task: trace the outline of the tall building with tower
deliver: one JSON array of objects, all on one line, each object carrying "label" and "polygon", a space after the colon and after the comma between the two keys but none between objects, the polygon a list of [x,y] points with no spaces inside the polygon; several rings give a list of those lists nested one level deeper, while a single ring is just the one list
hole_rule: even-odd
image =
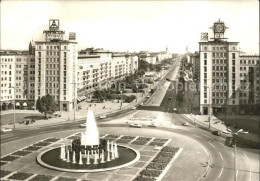
[{"label": "tall building with tower", "polygon": [[[217,20],[211,28],[213,32],[214,37],[209,40],[208,33],[201,33],[201,40],[199,43],[200,69],[200,112],[203,114],[215,113],[234,114],[240,113],[242,109],[241,105],[240,96],[242,95],[240,92],[242,84],[240,83],[245,83],[246,79],[244,79],[244,73],[242,77],[240,72],[245,68],[240,69],[242,65],[244,68],[243,61],[241,65],[241,60],[249,56],[240,56],[240,52],[238,46],[240,42],[231,42],[224,36],[227,29],[228,28],[223,21]],[[254,66],[259,65],[259,56],[255,56],[254,58],[248,58],[250,59],[254,59]],[[257,78],[256,78],[252,89],[259,90],[259,79],[257,84]],[[255,97],[255,104],[258,100],[259,103],[259,98]],[[253,78],[248,78],[251,80]]]},{"label": "tall building with tower", "polygon": [[76,82],[77,84],[77,46],[76,37],[75,33],[70,33],[68,40],[65,40],[64,37],[65,31],[60,30],[60,23],[58,19],[50,19],[49,22],[49,29],[43,32],[45,36],[45,41],[35,41],[35,101],[39,98],[48,94],[52,96],[54,100],[58,101],[61,110],[68,111],[72,109],[76,101],[77,95]]}]

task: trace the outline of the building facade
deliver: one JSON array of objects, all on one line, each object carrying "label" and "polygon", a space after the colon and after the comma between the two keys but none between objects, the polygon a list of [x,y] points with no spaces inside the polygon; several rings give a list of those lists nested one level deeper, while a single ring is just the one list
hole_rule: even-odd
[{"label": "building facade", "polygon": [[54,100],[59,102],[60,110],[68,111],[73,109],[77,95],[77,91],[76,87],[77,81],[77,42],[63,39],[64,31],[59,30],[59,20],[50,20],[50,24],[49,29],[45,31],[45,41],[36,41],[35,44],[35,100],[36,100],[48,94],[52,96]]},{"label": "building facade", "polygon": [[[241,83],[251,83],[251,89],[256,91],[259,86],[259,80],[257,84],[257,75],[255,70],[255,73],[252,62],[253,58],[256,65],[259,60],[259,56],[254,57],[240,56],[240,52],[238,47],[239,43],[237,42],[229,42],[224,36],[226,28],[224,22],[219,21],[215,22],[212,28],[213,30],[214,36],[212,40],[208,40],[208,37],[203,36],[205,33],[202,34],[201,42],[200,40],[199,45],[200,69],[200,112],[203,114],[207,114],[212,113],[216,114],[220,113],[229,114],[238,114],[240,111],[242,100],[240,95],[245,95],[240,93]],[[256,98],[255,92],[252,93],[248,92],[245,97],[246,101],[247,102],[253,98]],[[249,58],[251,62],[245,61],[246,63],[244,65],[244,60]],[[245,79],[246,76],[249,79]],[[250,98],[249,94],[251,95],[251,99]]]}]

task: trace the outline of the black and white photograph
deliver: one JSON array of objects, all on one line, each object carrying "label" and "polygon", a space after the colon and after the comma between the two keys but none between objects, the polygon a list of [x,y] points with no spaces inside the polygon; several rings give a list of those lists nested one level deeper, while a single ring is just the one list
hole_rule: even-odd
[{"label": "black and white photograph", "polygon": [[259,75],[260,71],[259,40],[259,0],[97,0],[1,0],[0,5],[0,85],[0,111],[1,143],[0,180],[5,181],[260,181],[260,104]]}]

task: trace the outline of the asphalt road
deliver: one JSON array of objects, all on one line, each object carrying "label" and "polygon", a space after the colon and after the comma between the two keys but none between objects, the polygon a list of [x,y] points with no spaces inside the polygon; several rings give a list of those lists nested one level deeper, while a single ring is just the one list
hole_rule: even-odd
[{"label": "asphalt road", "polygon": [[[198,141],[200,145],[209,156],[211,162],[200,165],[203,167],[209,167],[208,173],[206,175],[202,180],[211,181],[215,180],[226,181],[234,180],[234,159],[233,148],[225,145],[226,141],[226,138],[213,135],[209,131],[201,129],[191,124],[185,129],[172,129],[171,131],[178,134],[188,136],[193,139]],[[129,115],[142,110],[163,113],[164,121],[170,121],[174,125],[182,125],[182,123],[189,121],[182,115],[173,113],[173,108],[176,107],[175,99],[176,95],[171,88],[163,93],[163,91],[157,90],[150,99],[145,102],[145,106],[140,107],[136,110],[129,109],[114,114],[103,120],[98,120],[99,127],[108,127],[108,129],[114,128],[127,127],[126,123],[110,125],[110,121],[126,118]],[[237,171],[236,173],[238,181],[254,181],[259,180],[259,150],[249,148],[245,147],[237,147]],[[49,126],[39,127],[27,130],[17,130],[12,134],[1,135],[1,144],[20,139],[36,135],[56,132],[62,130],[67,130],[78,129],[80,122],[75,123],[68,123]],[[151,100],[156,100],[156,96],[165,96],[159,106],[147,106]],[[177,62],[173,67],[173,72],[178,70]],[[158,132],[162,129],[171,129],[169,127],[158,127]],[[163,84],[165,80],[161,82]]]}]

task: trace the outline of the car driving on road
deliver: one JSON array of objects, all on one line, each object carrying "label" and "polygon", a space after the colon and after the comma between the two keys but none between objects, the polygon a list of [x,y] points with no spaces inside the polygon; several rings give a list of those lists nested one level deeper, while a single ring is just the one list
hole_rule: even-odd
[{"label": "car driving on road", "polygon": [[136,123],[132,123],[134,124],[130,124],[130,127],[141,128],[142,126],[143,125]]},{"label": "car driving on road", "polygon": [[136,109],[136,108],[135,106],[130,109],[134,110]]},{"label": "car driving on road", "polygon": [[219,131],[213,131],[212,134],[218,136],[222,135],[221,134]]},{"label": "car driving on road", "polygon": [[2,131],[4,133],[12,132],[12,129],[10,128],[3,128]]},{"label": "car driving on road", "polygon": [[79,127],[81,128],[85,128],[86,127],[86,123],[83,123],[82,125],[81,123]]},{"label": "car driving on road", "polygon": [[189,123],[187,122],[185,122],[181,125],[185,126],[189,126]]},{"label": "car driving on road", "polygon": [[103,114],[99,117],[102,119],[106,118],[107,116],[104,114]]}]

